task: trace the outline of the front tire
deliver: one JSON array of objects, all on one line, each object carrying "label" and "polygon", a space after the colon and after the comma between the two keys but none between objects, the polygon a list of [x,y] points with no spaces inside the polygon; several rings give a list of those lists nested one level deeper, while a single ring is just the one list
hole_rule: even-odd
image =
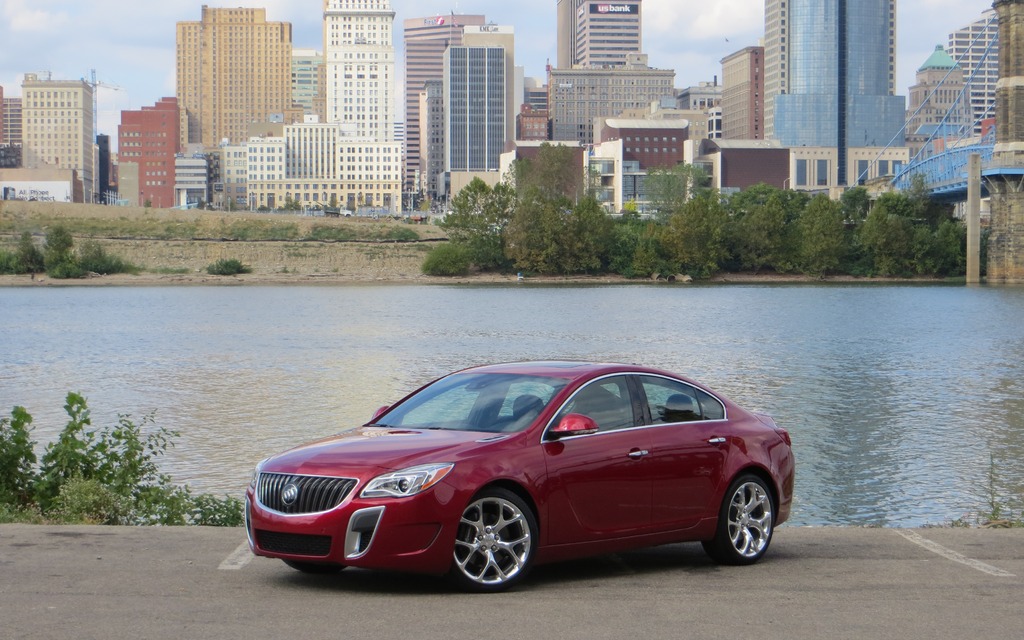
[{"label": "front tire", "polygon": [[499,487],[491,487],[480,492],[465,509],[458,525],[450,575],[457,585],[466,590],[480,592],[494,592],[507,589],[525,577],[531,565],[538,530],[535,515],[525,501],[513,492]]},{"label": "front tire", "polygon": [[701,543],[709,556],[718,563],[730,565],[748,565],[757,562],[767,551],[774,530],[774,511],[771,493],[761,479],[752,475],[744,475],[734,481],[726,493],[720,509],[716,533],[714,539]]}]

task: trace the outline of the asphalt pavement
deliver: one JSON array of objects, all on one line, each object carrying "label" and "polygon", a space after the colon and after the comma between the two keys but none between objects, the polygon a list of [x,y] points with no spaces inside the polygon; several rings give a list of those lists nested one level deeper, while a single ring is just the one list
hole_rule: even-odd
[{"label": "asphalt pavement", "polygon": [[1024,529],[983,529],[779,528],[766,558],[752,567],[720,567],[708,561],[699,544],[680,544],[539,567],[514,591],[493,595],[460,594],[439,578],[349,569],[334,576],[305,576],[279,562],[249,555],[242,529],[0,525],[0,639],[29,639],[348,638],[483,639],[756,638],[760,639],[1024,637]]}]

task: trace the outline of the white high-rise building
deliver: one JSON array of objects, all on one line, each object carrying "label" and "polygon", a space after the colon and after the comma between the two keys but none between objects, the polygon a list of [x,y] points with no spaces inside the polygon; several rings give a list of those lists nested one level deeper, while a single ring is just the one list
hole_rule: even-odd
[{"label": "white high-rise building", "polygon": [[342,124],[345,132],[365,141],[388,142],[393,140],[396,117],[396,73],[393,29],[395,14],[389,0],[324,0],[324,62],[326,66],[326,122]]},{"label": "white high-rise building", "polygon": [[995,118],[995,106],[996,86],[1000,76],[999,67],[998,19],[994,10],[990,9],[983,13],[980,19],[950,34],[949,39],[948,53],[964,72],[964,81],[969,85],[971,109],[973,113],[975,134],[980,134],[982,130],[982,119]]},{"label": "white high-rise building", "polygon": [[[340,202],[349,209],[393,212],[401,208],[402,178],[402,142],[396,141],[397,103],[397,83],[393,34],[395,14],[389,0],[324,0],[323,44],[325,72],[324,81],[326,125],[337,130],[331,145],[333,158],[323,160],[322,167],[336,166],[331,177],[307,184],[294,183],[293,192],[284,194],[285,199],[303,202]],[[321,132],[315,124],[289,127],[292,137],[285,140],[291,160],[286,171],[289,179],[309,174],[310,168],[301,165],[299,151],[311,136],[334,135]],[[314,197],[319,184],[319,195]]]}]

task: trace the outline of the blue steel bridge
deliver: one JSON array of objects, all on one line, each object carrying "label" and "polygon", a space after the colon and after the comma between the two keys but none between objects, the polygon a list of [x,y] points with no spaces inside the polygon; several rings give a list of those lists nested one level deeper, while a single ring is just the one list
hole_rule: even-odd
[{"label": "blue steel bridge", "polygon": [[[969,105],[973,86],[979,82],[976,77],[982,64],[978,64],[972,74],[964,79],[964,86],[957,99],[934,130],[921,151],[906,165],[902,167],[891,182],[897,190],[907,190],[911,185],[915,176],[921,175],[932,196],[939,200],[949,202],[964,202],[967,198],[967,168],[970,155],[979,154],[982,164],[982,196],[988,196],[987,178],[1014,178],[1024,182],[1024,166],[1004,166],[992,160],[995,143],[995,126],[989,127],[988,132],[979,138],[973,135],[983,119],[993,117],[997,120],[1005,115],[990,110],[982,115],[972,114]],[[999,42],[997,37],[986,48],[982,60],[998,55],[992,48]],[[970,114],[974,121],[963,121],[962,116],[966,113]],[[929,98],[942,88],[941,84],[930,93]],[[991,19],[992,23],[998,22],[995,13]],[[963,65],[963,57],[956,64]]]}]

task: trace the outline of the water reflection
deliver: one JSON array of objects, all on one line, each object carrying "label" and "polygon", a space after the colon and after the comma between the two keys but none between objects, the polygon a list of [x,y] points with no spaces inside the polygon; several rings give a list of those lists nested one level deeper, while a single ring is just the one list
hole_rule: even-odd
[{"label": "water reflection", "polygon": [[792,432],[798,457],[798,486],[793,521],[799,524],[869,524],[914,525],[944,522],[989,506],[990,492],[1019,508],[1024,488],[1024,312],[1024,289],[896,286],[609,286],[595,287],[518,285],[507,287],[355,286],[351,287],[0,289],[0,411],[24,404],[36,419],[34,437],[42,443],[53,439],[67,420],[61,410],[67,390],[81,391],[89,400],[95,425],[113,424],[119,411],[138,416],[154,410],[157,424],[181,431],[178,447],[169,454],[164,468],[201,491],[240,492],[255,461],[280,449],[365,422],[377,407],[444,373],[478,363],[539,358],[635,361],[691,374],[752,409],[768,412]]}]

